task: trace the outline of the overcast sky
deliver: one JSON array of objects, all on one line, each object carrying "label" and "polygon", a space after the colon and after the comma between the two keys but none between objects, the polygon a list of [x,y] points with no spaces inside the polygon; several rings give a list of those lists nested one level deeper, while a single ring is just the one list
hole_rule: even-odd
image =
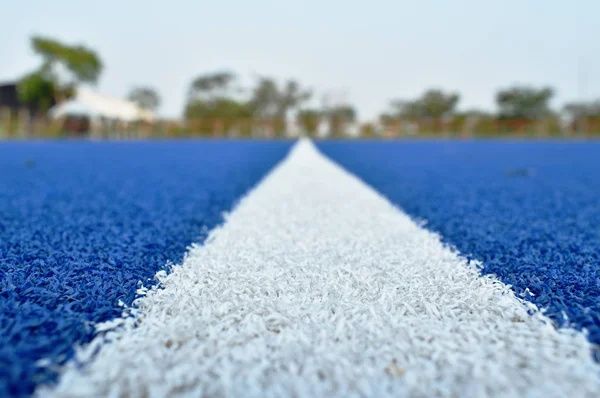
[{"label": "overcast sky", "polygon": [[258,73],[282,79],[292,77],[321,94],[331,92],[357,106],[361,120],[372,118],[384,110],[392,98],[413,98],[429,87],[461,91],[461,108],[494,109],[493,97],[496,89],[515,83],[550,84],[557,89],[555,105],[578,98],[600,98],[600,0],[496,0],[374,0],[364,1],[342,0],[231,0],[195,1],[111,0],[95,1],[69,0],[5,0],[0,7],[0,82],[13,80],[40,64],[29,48],[28,38],[33,34],[47,35],[72,43],[84,43],[98,50],[106,66],[97,89],[106,94],[124,96],[133,85],[153,85],[163,97],[162,115],[172,117],[181,116],[188,85],[193,77],[205,72],[228,69],[239,74],[248,85]]}]

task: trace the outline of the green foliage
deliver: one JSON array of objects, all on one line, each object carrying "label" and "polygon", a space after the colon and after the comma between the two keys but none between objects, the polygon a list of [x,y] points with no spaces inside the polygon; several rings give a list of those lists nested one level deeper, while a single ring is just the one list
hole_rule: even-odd
[{"label": "green foliage", "polygon": [[219,118],[231,120],[249,118],[252,116],[251,110],[247,103],[228,98],[218,98],[218,99],[207,101],[199,100],[195,100],[188,103],[185,110],[185,117],[188,119],[196,118],[201,119],[217,119]]},{"label": "green foliage", "polygon": [[487,111],[476,109],[470,109],[465,111],[459,112],[455,112],[455,116],[458,117],[462,117],[467,119],[471,118],[472,119],[478,119],[493,118],[495,117],[493,113]]},{"label": "green foliage", "polygon": [[42,56],[42,65],[35,71],[27,74],[20,79],[17,86],[19,99],[23,104],[35,106],[41,110],[46,111],[57,102],[73,96],[74,86],[80,82],[96,83],[102,69],[102,64],[95,52],[80,45],[71,46],[63,44],[55,40],[42,37],[34,36],[31,40],[31,45],[36,54]]},{"label": "green foliage", "polygon": [[547,117],[552,114],[549,103],[554,94],[553,90],[549,87],[536,88],[527,86],[515,86],[510,88],[501,90],[496,94],[496,102],[499,108],[499,118],[530,119]]},{"label": "green foliage", "polygon": [[309,90],[301,89],[299,85],[296,81],[292,80],[287,81],[283,87],[279,87],[275,80],[265,77],[261,78],[252,92],[252,96],[250,100],[250,104],[256,117],[263,119],[270,119],[283,120],[287,117],[288,112],[298,107],[310,98],[312,94]]},{"label": "green foliage", "polygon": [[[570,118],[566,131],[564,121],[549,106],[554,93],[551,87],[512,86],[498,91],[495,97],[498,108],[497,114],[475,110],[459,112],[457,108],[460,98],[459,94],[438,89],[428,89],[415,99],[392,101],[390,109],[379,117],[381,127],[370,123],[361,124],[361,136],[376,136],[379,130],[388,135],[425,134],[437,133],[467,135],[489,135],[508,134],[531,135],[558,135],[570,131],[600,134],[600,101],[567,103],[561,111]],[[331,135],[339,136],[345,133],[349,124],[357,120],[356,110],[350,105],[339,105],[322,109],[300,109],[312,96],[312,92],[292,79],[282,82],[263,76],[248,90],[241,89],[235,74],[228,71],[218,71],[198,76],[191,82],[184,111],[186,126],[169,125],[163,129],[170,135],[177,136],[188,134],[250,134],[258,131],[264,134],[284,133],[287,119],[291,112],[298,110],[296,120],[306,134],[315,135],[322,119],[328,122]],[[97,83],[104,66],[95,51],[83,45],[70,45],[47,37],[35,36],[31,38],[31,47],[41,59],[41,65],[37,70],[22,77],[18,83],[19,100],[24,104],[33,105],[44,110],[72,95],[74,87],[80,83]],[[144,108],[155,111],[160,105],[161,98],[153,87],[134,87],[127,97]]]},{"label": "green foliage", "polygon": [[40,73],[35,72],[26,75],[19,80],[18,85],[18,93],[20,101],[25,104],[36,104],[44,111],[50,108],[55,103],[55,84]]},{"label": "green foliage", "polygon": [[276,133],[283,133],[285,129],[285,120],[289,112],[297,108],[311,97],[312,93],[309,90],[301,89],[298,83],[293,80],[287,81],[283,87],[279,87],[275,80],[265,77],[261,78],[252,92],[252,96],[249,102],[253,115],[261,120],[268,121],[275,129]]},{"label": "green foliage", "polygon": [[300,126],[305,133],[309,135],[316,135],[318,127],[321,120],[322,114],[321,110],[311,109],[305,109],[298,112],[297,117],[297,121]]},{"label": "green foliage", "polygon": [[420,101],[420,105],[423,109],[426,116],[435,118],[439,118],[445,116],[449,116],[453,114],[460,98],[459,95],[454,93],[446,94],[439,90],[428,90],[423,96]]},{"label": "green foliage", "polygon": [[153,89],[148,87],[137,87],[132,89],[128,96],[129,100],[133,101],[142,108],[154,111],[157,110],[161,102],[160,97],[157,92]]},{"label": "green foliage", "polygon": [[563,109],[566,114],[569,118],[568,122],[572,131],[579,133],[585,133],[597,135],[600,131],[600,99],[595,101],[585,102],[574,102],[566,104]]},{"label": "green foliage", "polygon": [[455,93],[446,93],[438,89],[430,89],[423,93],[421,97],[414,100],[398,100],[392,102],[393,112],[384,116],[386,118],[398,119],[425,118],[437,119],[454,114],[457,105],[460,99],[459,95]]},{"label": "green foliage", "polygon": [[281,116],[280,103],[280,93],[277,84],[273,79],[267,78],[261,78],[252,92],[252,96],[250,100],[250,105],[255,116],[262,119],[269,119]]},{"label": "green foliage", "polygon": [[298,83],[293,80],[288,80],[285,85],[280,91],[278,101],[278,114],[284,116],[282,115],[287,115],[288,111],[295,109],[310,99],[312,95],[312,91],[305,89],[301,89]]},{"label": "green foliage", "polygon": [[96,52],[82,45],[67,45],[55,40],[39,36],[35,36],[30,40],[35,53],[42,57],[43,63],[40,71],[50,80],[57,82],[62,80],[58,70],[59,66],[65,70],[70,74],[65,84],[70,85],[80,82],[96,83],[102,71],[103,66],[101,61]]},{"label": "green foliage", "polygon": [[564,111],[570,116],[574,118],[587,117],[596,117],[600,116],[600,100],[596,100],[591,102],[574,102],[565,104]]},{"label": "green foliage", "polygon": [[242,90],[236,85],[236,76],[228,72],[216,72],[199,76],[192,81],[188,93],[188,100],[184,112],[185,117],[194,130],[206,134],[228,132],[233,131],[239,134],[245,134],[250,132],[250,119],[259,120],[271,129],[277,132],[282,132],[286,126],[284,122],[288,112],[298,106],[311,96],[309,92],[301,89],[297,83],[291,80],[281,89],[273,79],[261,78],[256,86],[251,92],[250,98],[246,100],[240,98],[239,94]]},{"label": "green foliage", "polygon": [[235,75],[229,72],[216,72],[213,73],[202,75],[193,80],[188,91],[188,101],[214,101],[221,98],[229,98],[235,95],[233,85],[236,79]]},{"label": "green foliage", "polygon": [[352,106],[348,105],[339,105],[328,109],[324,111],[324,114],[327,119],[329,123],[329,131],[330,135],[335,136],[339,136],[343,135],[348,124],[356,121],[357,115],[356,110]]},{"label": "green foliage", "polygon": [[372,123],[365,123],[361,125],[360,130],[360,136],[363,137],[373,137],[377,135],[377,131],[376,126]]},{"label": "green foliage", "polygon": [[241,134],[250,134],[249,125],[244,125],[244,122],[248,122],[252,116],[252,111],[247,103],[229,98],[218,98],[209,100],[191,100],[186,106],[184,113],[185,117],[189,122],[190,127],[194,133],[208,135],[230,132],[234,130]]},{"label": "green foliage", "polygon": [[193,133],[206,135],[227,133],[250,134],[250,126],[245,124],[252,116],[252,111],[247,101],[236,99],[235,95],[239,90],[235,88],[236,78],[231,72],[217,72],[203,75],[193,80],[188,91],[188,101],[184,110],[184,115]]},{"label": "green foliage", "polygon": [[383,125],[395,124],[393,123],[397,122],[397,115],[387,112],[385,112],[379,115],[379,122]]}]

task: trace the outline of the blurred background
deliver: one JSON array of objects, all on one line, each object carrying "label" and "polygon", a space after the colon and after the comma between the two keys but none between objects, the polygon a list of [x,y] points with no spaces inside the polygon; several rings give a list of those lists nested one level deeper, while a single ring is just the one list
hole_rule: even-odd
[{"label": "blurred background", "polygon": [[398,0],[344,1],[199,1],[107,0],[100,2],[24,0],[5,2],[0,6],[0,138],[63,137],[86,137],[104,139],[205,136],[224,137],[292,137],[302,135],[343,138],[480,136],[583,137],[600,135],[600,1],[518,0],[489,1],[473,0],[403,2]]}]

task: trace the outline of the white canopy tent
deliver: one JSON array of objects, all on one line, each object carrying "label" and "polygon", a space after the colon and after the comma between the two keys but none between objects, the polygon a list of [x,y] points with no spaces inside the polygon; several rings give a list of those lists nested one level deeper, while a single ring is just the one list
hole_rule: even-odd
[{"label": "white canopy tent", "polygon": [[55,106],[49,110],[50,116],[54,118],[60,118],[68,116],[86,116],[93,120],[97,120],[104,119],[123,122],[133,122],[138,121],[153,122],[156,118],[153,112],[140,107],[132,101],[106,96],[85,88],[77,88],[74,96],[70,99]]}]

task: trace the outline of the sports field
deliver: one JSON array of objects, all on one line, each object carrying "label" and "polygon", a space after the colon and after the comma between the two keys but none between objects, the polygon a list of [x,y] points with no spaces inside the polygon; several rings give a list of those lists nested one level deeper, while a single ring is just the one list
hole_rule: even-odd
[{"label": "sports field", "polygon": [[33,395],[59,397],[340,396],[600,396],[600,285],[600,144],[595,142],[420,141],[416,142],[300,142],[200,141],[95,143],[91,142],[4,143],[0,147],[0,396],[21,397]]}]

